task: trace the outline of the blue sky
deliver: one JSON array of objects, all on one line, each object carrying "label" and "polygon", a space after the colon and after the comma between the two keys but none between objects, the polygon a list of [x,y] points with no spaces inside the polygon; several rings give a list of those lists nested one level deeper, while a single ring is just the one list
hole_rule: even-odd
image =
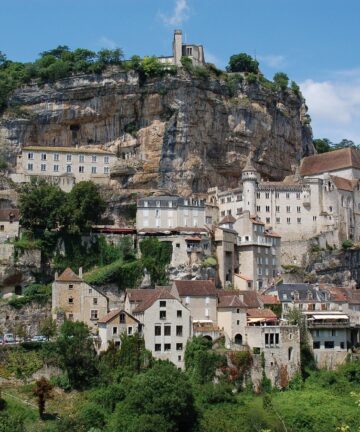
[{"label": "blue sky", "polygon": [[187,41],[204,45],[206,59],[224,68],[231,54],[245,52],[257,57],[264,73],[270,79],[276,71],[284,71],[294,80],[299,83],[306,98],[313,125],[314,137],[327,137],[335,142],[347,137],[360,144],[360,53],[357,44],[360,40],[360,28],[358,21],[360,14],[360,1],[353,0],[221,0],[1,0],[0,50],[6,53],[9,59],[24,61],[34,60],[40,52],[64,43],[72,48],[81,47],[97,50],[103,47],[122,47],[127,57],[134,55],[153,55],[170,54],[173,28],[181,28],[186,35]]}]

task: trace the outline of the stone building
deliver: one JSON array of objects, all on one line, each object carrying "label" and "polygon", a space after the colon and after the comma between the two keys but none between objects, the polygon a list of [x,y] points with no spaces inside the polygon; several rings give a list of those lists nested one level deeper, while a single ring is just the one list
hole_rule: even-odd
[{"label": "stone building", "polygon": [[59,276],[56,272],[54,281],[52,285],[52,310],[53,318],[57,319],[58,315],[63,315],[66,319],[74,321],[81,321],[85,323],[94,331],[97,329],[97,324],[99,319],[108,313],[108,298],[101,292],[84,282],[82,278],[82,268],[79,269],[79,275],[75,274],[69,267]]},{"label": "stone building", "polygon": [[184,354],[187,340],[192,336],[191,319],[189,310],[180,300],[170,293],[170,289],[166,288],[157,288],[153,289],[127,290],[125,298],[125,310],[133,315],[141,324],[146,348],[151,351],[153,356],[158,359],[171,361],[178,367],[184,368]]},{"label": "stone building", "polygon": [[65,147],[57,147],[29,146],[23,148],[21,153],[17,159],[16,173],[11,175],[12,180],[18,183],[29,182],[32,177],[42,178],[60,186],[64,191],[70,191],[74,184],[80,181],[90,180],[99,183],[107,182],[110,177],[110,169],[117,159],[116,154],[95,148]]},{"label": "stone building", "polygon": [[0,209],[0,241],[5,241],[11,238],[17,237],[19,234],[19,210],[14,208],[7,208],[5,209]]},{"label": "stone building", "polygon": [[99,319],[98,324],[100,344],[99,351],[103,351],[107,350],[110,341],[114,342],[115,346],[120,347],[121,343],[121,335],[125,333],[126,335],[130,336],[136,333],[141,334],[142,330],[140,322],[134,317],[130,314],[125,311],[126,310],[117,309],[111,311],[106,315]]},{"label": "stone building", "polygon": [[172,47],[172,56],[166,56],[158,57],[158,59],[161,63],[174,65],[181,66],[181,58],[185,56],[190,58],[195,66],[206,64],[205,63],[205,59],[203,46],[199,45],[183,43],[183,37],[182,30],[178,29],[174,31],[174,35]]}]

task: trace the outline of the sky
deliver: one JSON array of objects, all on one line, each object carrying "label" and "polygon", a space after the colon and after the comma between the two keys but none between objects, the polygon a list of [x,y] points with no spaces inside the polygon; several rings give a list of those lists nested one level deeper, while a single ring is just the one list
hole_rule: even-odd
[{"label": "sky", "polygon": [[232,54],[244,52],[256,57],[265,76],[271,80],[275,72],[282,71],[299,84],[306,99],[312,121],[314,138],[328,138],[335,143],[347,137],[360,145],[360,51],[357,46],[360,39],[360,0],[94,0],[0,0],[0,49],[10,60],[25,61],[34,61],[40,52],[62,45],[94,49],[122,47],[127,58],[133,55],[171,55],[172,32],[176,28],[182,29],[188,43],[204,44],[206,60],[224,68]]}]

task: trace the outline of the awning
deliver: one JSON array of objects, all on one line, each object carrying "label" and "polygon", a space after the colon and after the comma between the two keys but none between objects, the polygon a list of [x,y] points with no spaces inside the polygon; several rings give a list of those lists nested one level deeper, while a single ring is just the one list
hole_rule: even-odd
[{"label": "awning", "polygon": [[344,314],[330,314],[318,315],[314,314],[313,317],[316,320],[320,320],[324,319],[329,320],[337,320],[339,319],[346,320],[350,319],[348,318],[350,317]]},{"label": "awning", "polygon": [[200,242],[201,240],[201,238],[197,237],[186,237],[185,240],[186,241]]}]

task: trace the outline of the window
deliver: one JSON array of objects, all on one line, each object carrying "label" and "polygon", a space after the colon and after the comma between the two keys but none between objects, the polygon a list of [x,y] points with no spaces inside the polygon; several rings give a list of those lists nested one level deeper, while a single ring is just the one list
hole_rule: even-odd
[{"label": "window", "polygon": [[176,326],[176,336],[182,337],[183,335],[183,326],[179,325],[181,326]]},{"label": "window", "polygon": [[290,224],[291,223],[291,219],[289,218],[287,218],[287,224]]},{"label": "window", "polygon": [[80,163],[84,163],[84,155],[79,155],[79,161]]},{"label": "window", "polygon": [[259,212],[261,211],[261,207],[260,206],[256,206],[256,211]]},{"label": "window", "polygon": [[166,325],[164,328],[164,335],[167,336],[171,336],[171,327],[170,325]]},{"label": "window", "polygon": [[236,323],[238,326],[240,324],[240,320],[237,320]]},{"label": "window", "polygon": [[161,326],[159,325],[155,325],[155,336],[161,336]]},{"label": "window", "polygon": [[270,212],[270,206],[266,206],[266,212]]},{"label": "window", "polygon": [[227,202],[230,203],[231,201],[231,196],[227,197]]},{"label": "window", "polygon": [[276,219],[276,223],[279,224],[280,224],[281,219],[278,217]]},{"label": "window", "polygon": [[124,324],[126,320],[125,313],[121,313],[119,317],[120,324]]},{"label": "window", "polygon": [[341,349],[345,349],[345,343],[344,342],[340,342],[340,347]]},{"label": "window", "polygon": [[46,161],[46,153],[42,153],[41,155],[41,159],[42,161]]},{"label": "window", "polygon": [[276,206],[276,212],[279,213],[280,211],[280,206]]},{"label": "window", "polygon": [[286,209],[287,213],[290,213],[290,209],[291,211],[290,206],[286,206]]},{"label": "window", "polygon": [[71,154],[67,154],[66,156],[66,160],[67,162],[71,162],[72,158],[72,155]]},{"label": "window", "polygon": [[89,287],[88,293],[91,294],[92,293],[92,289],[90,288]]},{"label": "window", "polygon": [[324,344],[324,348],[327,349],[333,349],[334,347],[334,341],[325,341]]},{"label": "window", "polygon": [[320,341],[314,341],[313,344],[313,349],[320,349],[321,345],[320,346]]},{"label": "window", "polygon": [[97,320],[98,318],[98,311],[96,310],[91,310],[91,314],[90,319],[93,320]]},{"label": "window", "polygon": [[59,161],[59,154],[58,153],[54,153],[53,158],[54,161]]},{"label": "window", "polygon": [[225,211],[221,211],[221,216],[224,217],[225,215]]},{"label": "window", "polygon": [[225,202],[225,198],[221,198],[221,203],[224,204]]},{"label": "window", "polygon": [[68,314],[68,319],[71,321],[73,321],[73,314],[71,313]]},{"label": "window", "polygon": [[96,305],[98,304],[98,298],[94,297],[96,298],[93,298],[93,304]]},{"label": "window", "polygon": [[84,173],[84,166],[79,166],[79,173]]},{"label": "window", "polygon": [[166,301],[160,301],[160,307],[166,307]]},{"label": "window", "polygon": [[104,156],[104,162],[105,164],[109,164],[109,156]]},{"label": "window", "polygon": [[290,197],[290,193],[286,193],[286,199],[289,199]]},{"label": "window", "polygon": [[268,193],[269,192],[265,193],[265,198],[268,199],[269,199],[270,194]]},{"label": "window", "polygon": [[192,56],[192,47],[186,47],[186,55],[188,56]]},{"label": "window", "polygon": [[297,194],[296,192],[296,198],[299,199],[300,199],[301,195],[302,194],[298,192]]},{"label": "window", "polygon": [[270,224],[270,219],[268,216],[266,219],[266,223],[269,224]]},{"label": "window", "polygon": [[317,217],[315,216],[313,216],[313,221],[316,221],[317,219]]},{"label": "window", "polygon": [[171,344],[164,344],[164,351],[170,351],[171,349]]},{"label": "window", "polygon": [[71,304],[73,304],[73,298],[71,297],[68,298],[68,303]]},{"label": "window", "polygon": [[230,215],[231,215],[231,209],[229,210],[227,210],[227,214]]},{"label": "window", "polygon": [[176,346],[176,350],[178,351],[182,351],[183,349],[183,344],[181,343],[177,343]]},{"label": "window", "polygon": [[46,171],[46,164],[41,164],[41,171]]},{"label": "window", "polygon": [[4,231],[4,225],[0,225],[0,231]]},{"label": "window", "polygon": [[177,310],[177,318],[181,318],[182,316],[182,311],[181,310]]},{"label": "window", "polygon": [[91,169],[91,173],[94,174],[96,174],[96,167],[92,167]]},{"label": "window", "polygon": [[54,173],[55,172],[59,172],[59,165],[54,165],[53,168]]},{"label": "window", "polygon": [[297,206],[297,213],[301,213],[301,207],[299,206]]},{"label": "window", "polygon": [[115,327],[113,327],[112,332],[113,335],[116,335],[118,333],[118,329],[115,325]]},{"label": "window", "polygon": [[97,156],[96,155],[92,155],[92,162],[95,163],[96,163],[97,159]]},{"label": "window", "polygon": [[242,201],[242,195],[240,194],[236,196],[236,201]]},{"label": "window", "polygon": [[133,331],[133,330],[132,326],[129,326],[128,329],[128,333],[127,331],[128,335],[132,335]]},{"label": "window", "polygon": [[104,174],[109,174],[109,167],[104,167]]},{"label": "window", "polygon": [[28,171],[33,171],[33,164],[31,163],[30,162],[27,166]]},{"label": "window", "polygon": [[155,344],[155,351],[159,352],[160,350],[161,352],[161,344]]},{"label": "window", "polygon": [[332,329],[331,332],[331,334],[332,336],[336,336],[336,330]]},{"label": "window", "polygon": [[332,212],[333,211],[333,207],[331,206],[329,206],[329,212]]},{"label": "window", "polygon": [[160,320],[165,320],[166,318],[166,311],[160,311],[160,312],[159,316]]},{"label": "window", "polygon": [[73,288],[73,284],[69,284],[68,288],[70,289],[68,290],[72,290]]},{"label": "window", "polygon": [[297,218],[297,223],[300,224],[301,224],[301,218]]},{"label": "window", "polygon": [[31,152],[29,153],[28,154],[28,158],[29,160],[33,160],[34,157],[32,152]]},{"label": "window", "polygon": [[71,165],[67,165],[66,170],[67,173],[71,173],[72,170]]},{"label": "window", "polygon": [[279,198],[279,192],[276,192],[275,194],[275,198]]}]

